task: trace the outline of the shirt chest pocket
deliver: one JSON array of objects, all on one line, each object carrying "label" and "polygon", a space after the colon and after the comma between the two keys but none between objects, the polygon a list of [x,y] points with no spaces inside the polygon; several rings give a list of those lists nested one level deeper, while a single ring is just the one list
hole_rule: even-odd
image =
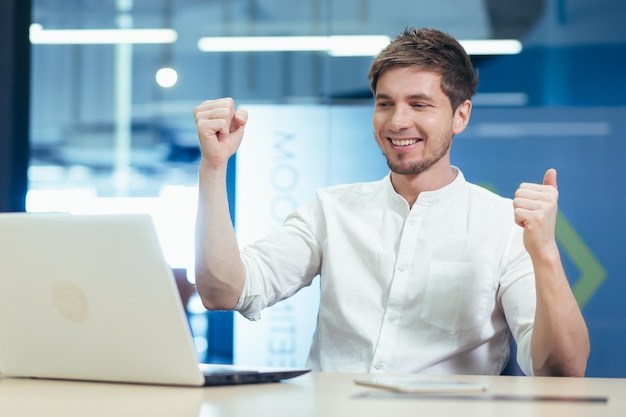
[{"label": "shirt chest pocket", "polygon": [[495,304],[496,290],[496,276],[495,267],[487,264],[467,263],[455,263],[433,262],[430,266],[419,315],[421,320],[448,332],[458,333],[474,329],[482,326],[488,316],[487,308]]}]

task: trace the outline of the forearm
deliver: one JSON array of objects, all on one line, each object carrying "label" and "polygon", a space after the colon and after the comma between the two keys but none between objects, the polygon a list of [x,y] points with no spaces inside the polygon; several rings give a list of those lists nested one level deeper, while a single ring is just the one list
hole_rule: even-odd
[{"label": "forearm", "polygon": [[195,271],[197,288],[204,304],[209,309],[230,309],[234,308],[243,289],[245,277],[245,269],[241,260],[238,245],[230,216],[226,187],[226,168],[215,170],[204,167],[201,162],[199,173],[199,189],[195,236]]},{"label": "forearm", "polygon": [[564,271],[562,265],[558,250],[555,245],[553,249],[533,258],[536,282],[537,302],[534,327],[531,344],[531,353],[535,374],[547,376],[584,376],[590,349],[588,333],[583,317],[571,290]]}]

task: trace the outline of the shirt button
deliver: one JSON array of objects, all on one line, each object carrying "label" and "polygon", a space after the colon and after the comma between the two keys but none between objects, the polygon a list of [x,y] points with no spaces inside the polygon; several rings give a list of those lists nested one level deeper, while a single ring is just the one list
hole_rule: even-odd
[{"label": "shirt button", "polygon": [[398,266],[398,270],[401,272],[404,272],[406,269],[406,265],[402,264]]},{"label": "shirt button", "polygon": [[392,314],[387,317],[387,321],[390,323],[394,323],[396,320],[398,318],[394,315]]},{"label": "shirt button", "polygon": [[413,226],[417,223],[416,222],[414,219],[410,219],[408,223],[409,223],[409,225]]},{"label": "shirt button", "polygon": [[376,370],[380,370],[384,369],[385,365],[384,362],[377,362],[374,366],[374,367]]}]

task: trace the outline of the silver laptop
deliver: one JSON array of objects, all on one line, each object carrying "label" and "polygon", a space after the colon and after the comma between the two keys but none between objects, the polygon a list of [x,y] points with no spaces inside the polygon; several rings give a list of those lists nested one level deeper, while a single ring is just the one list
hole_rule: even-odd
[{"label": "silver laptop", "polygon": [[78,215],[59,213],[0,213],[0,375],[7,377],[22,377],[191,386],[202,386],[247,383],[275,382],[304,374],[310,370],[303,368],[244,368],[232,365],[200,365],[187,319],[171,268],[165,260],[152,219],[148,214]]}]

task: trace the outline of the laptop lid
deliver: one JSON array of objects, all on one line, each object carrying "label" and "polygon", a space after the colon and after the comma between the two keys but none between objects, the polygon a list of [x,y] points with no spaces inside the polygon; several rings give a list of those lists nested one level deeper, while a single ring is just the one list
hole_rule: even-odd
[{"label": "laptop lid", "polygon": [[[230,377],[224,374],[226,366],[221,366],[213,380],[201,371],[189,326],[170,266],[165,261],[151,217],[147,214],[75,215],[60,213],[1,213],[0,218],[0,327],[0,374],[7,376],[195,386],[234,383],[270,382],[270,378],[253,370],[239,377]],[[276,380],[298,375],[307,370],[291,370]]]}]

